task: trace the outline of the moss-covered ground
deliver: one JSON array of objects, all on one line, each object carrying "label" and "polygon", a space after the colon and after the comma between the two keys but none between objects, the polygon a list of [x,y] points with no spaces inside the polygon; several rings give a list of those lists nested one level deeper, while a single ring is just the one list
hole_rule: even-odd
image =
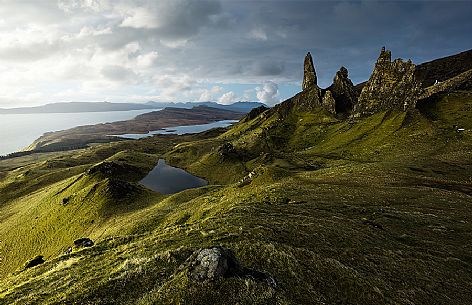
[{"label": "moss-covered ground", "polygon": [[[321,111],[269,111],[248,122],[238,124],[228,131],[218,130],[195,136],[163,136],[140,140],[97,145],[87,149],[57,153],[38,154],[0,161],[0,304],[470,304],[472,299],[472,98],[469,92],[453,92],[421,105],[414,112],[385,112],[357,120],[339,119]],[[220,244],[232,249],[243,265],[269,273],[275,278],[277,285],[246,278],[227,278],[211,282],[196,282],[189,279],[186,261],[196,249]],[[161,195],[145,189],[137,183],[157,162],[160,157],[210,181],[209,186],[169,195]],[[94,247],[62,254],[79,237],[90,237],[97,243]],[[25,262],[36,255],[45,255],[46,263],[26,270],[22,268]],[[104,162],[113,165],[113,172],[99,171]],[[230,142],[235,150],[227,153],[221,148]],[[131,190],[123,195],[117,188],[124,184]]]}]

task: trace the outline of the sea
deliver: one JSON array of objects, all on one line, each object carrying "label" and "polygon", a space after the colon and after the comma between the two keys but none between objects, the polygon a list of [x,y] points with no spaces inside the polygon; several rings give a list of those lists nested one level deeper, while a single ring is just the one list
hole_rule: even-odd
[{"label": "sea", "polygon": [[68,113],[46,113],[24,114],[0,114],[0,156],[19,151],[29,145],[42,135],[47,132],[63,130],[79,126],[119,121],[132,119],[140,114],[156,111],[156,109],[146,109],[144,110],[116,111],[104,112]]}]

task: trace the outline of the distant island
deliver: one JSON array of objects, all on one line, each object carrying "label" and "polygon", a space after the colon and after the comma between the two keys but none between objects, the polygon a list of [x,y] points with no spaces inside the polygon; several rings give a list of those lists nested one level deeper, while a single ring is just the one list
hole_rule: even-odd
[{"label": "distant island", "polygon": [[69,102],[49,103],[41,106],[14,108],[0,108],[0,114],[22,114],[45,113],[69,113],[92,112],[128,111],[132,110],[155,109],[162,109],[167,107],[180,108],[185,108],[189,109],[198,106],[204,106],[221,109],[246,113],[247,112],[254,108],[265,105],[259,102],[237,102],[228,105],[224,105],[214,102],[193,102],[165,103],[150,101],[145,103],[124,103],[102,102]]}]

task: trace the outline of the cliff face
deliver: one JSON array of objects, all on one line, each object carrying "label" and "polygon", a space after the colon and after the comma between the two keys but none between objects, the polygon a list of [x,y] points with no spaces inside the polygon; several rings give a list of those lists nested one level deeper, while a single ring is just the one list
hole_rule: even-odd
[{"label": "cliff face", "polygon": [[310,53],[309,51],[305,57],[304,64],[304,77],[302,85],[302,89],[305,90],[313,86],[317,86],[317,78],[314,66],[312,57]]},{"label": "cliff face", "polygon": [[[472,90],[472,69],[465,70],[465,72],[460,72],[469,67],[468,63],[472,52],[467,52],[421,65],[420,70],[409,60],[396,59],[392,61],[391,52],[384,47],[381,51],[370,78],[367,82],[354,86],[348,75],[348,71],[345,67],[341,67],[334,77],[332,85],[325,89],[321,89],[317,84],[317,77],[311,54],[308,52],[304,60],[304,74],[301,92],[286,101],[276,108],[280,113],[286,114],[293,110],[298,111],[315,111],[322,108],[335,115],[340,114],[339,118],[347,114],[353,117],[365,116],[386,110],[407,111],[415,108],[418,101],[427,99],[435,94],[457,90]],[[447,75],[440,80],[432,85],[428,86],[431,80],[442,75]],[[447,63],[451,63],[452,67],[448,70]],[[444,78],[450,75],[454,77]],[[464,67],[460,65],[464,62]]]},{"label": "cliff face", "polygon": [[415,76],[415,66],[410,60],[406,62],[400,59],[395,59],[392,63],[391,58],[391,53],[383,47],[372,74],[369,80],[363,88],[360,95],[358,102],[354,108],[354,112],[355,116],[366,115],[380,111],[395,109],[400,109],[404,111],[414,108],[418,97],[421,91],[421,87]]},{"label": "cliff face", "polygon": [[349,113],[353,108],[355,104],[357,99],[354,86],[352,82],[348,77],[348,71],[345,67],[341,67],[339,71],[336,74],[332,85],[327,89],[332,92],[332,97],[335,101],[335,113]]},{"label": "cliff face", "polygon": [[468,51],[438,59],[418,65],[415,70],[415,76],[417,80],[421,81],[423,87],[428,87],[434,85],[436,81],[441,82],[457,76],[460,74],[472,69],[472,50],[468,50]]}]

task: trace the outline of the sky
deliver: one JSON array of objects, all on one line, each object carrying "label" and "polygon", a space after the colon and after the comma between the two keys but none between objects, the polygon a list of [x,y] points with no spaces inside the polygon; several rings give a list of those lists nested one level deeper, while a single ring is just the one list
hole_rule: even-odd
[{"label": "sky", "polygon": [[353,82],[358,83],[368,79],[382,45],[392,50],[393,57],[409,58],[418,63],[472,49],[472,1],[311,1],[283,0],[250,1],[230,0],[42,0],[0,0],[0,107],[4,108],[40,105],[53,102],[80,101],[139,102],[154,101],[161,102],[216,101],[226,104],[238,101],[259,101],[273,105],[290,97],[300,91],[303,74],[303,58],[307,51],[312,53],[320,87],[329,87],[337,70],[342,66],[346,67]]}]

